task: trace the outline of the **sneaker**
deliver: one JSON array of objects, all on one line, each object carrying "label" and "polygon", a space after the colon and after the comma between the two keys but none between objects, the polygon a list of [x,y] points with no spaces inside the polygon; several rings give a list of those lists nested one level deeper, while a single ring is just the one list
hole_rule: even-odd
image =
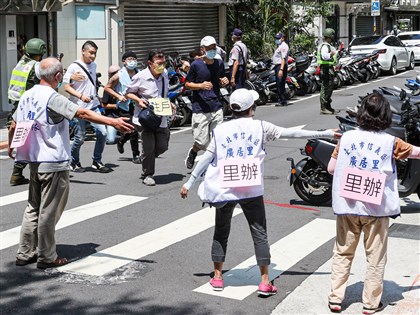
[{"label": "sneaker", "polygon": [[147,186],[155,186],[156,182],[155,184],[155,181],[152,176],[146,176],[143,180],[143,184],[145,184]]},{"label": "sneaker", "polygon": [[119,139],[117,142],[117,149],[120,154],[123,154],[124,152],[124,143],[122,143]]},{"label": "sneaker", "polygon": [[224,288],[224,283],[223,279],[219,279],[213,278],[210,281],[210,285],[212,286],[214,291],[222,291]]},{"label": "sneaker", "polygon": [[373,314],[377,312],[382,311],[385,307],[383,303],[381,302],[380,302],[377,308],[369,308],[363,307],[363,312],[361,313],[366,314]]},{"label": "sneaker", "polygon": [[272,283],[266,284],[262,282],[261,282],[258,287],[258,294],[262,295],[267,296],[275,295],[277,292],[277,287],[271,284]]},{"label": "sneaker", "polygon": [[37,262],[37,258],[38,258],[36,254],[34,256],[27,260],[23,260],[23,259],[16,258],[16,263],[15,261],[16,266],[23,266]]},{"label": "sneaker", "polygon": [[97,162],[98,161],[93,161],[92,166],[93,169],[97,170],[102,173],[107,173],[111,171],[111,169],[105,166],[101,161]]},{"label": "sneaker", "polygon": [[192,169],[194,165],[196,156],[197,156],[197,152],[194,152],[192,148],[190,148],[188,152],[187,156],[185,160],[185,165],[188,169]]},{"label": "sneaker", "polygon": [[132,162],[135,164],[141,164],[141,160],[139,156],[135,156],[134,158],[133,156]]},{"label": "sneaker", "polygon": [[85,168],[81,166],[81,163],[80,162],[76,163],[72,162],[71,161],[70,166],[71,171],[79,173],[85,172]]},{"label": "sneaker", "polygon": [[15,186],[27,184],[29,183],[29,179],[26,178],[22,175],[12,175],[10,179],[10,184],[11,186]]}]

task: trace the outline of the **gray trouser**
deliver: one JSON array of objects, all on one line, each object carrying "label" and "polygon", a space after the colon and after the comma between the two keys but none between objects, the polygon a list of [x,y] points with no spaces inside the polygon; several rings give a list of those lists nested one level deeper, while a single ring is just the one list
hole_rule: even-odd
[{"label": "gray trouser", "polygon": [[262,196],[228,203],[221,208],[216,208],[216,218],[214,235],[211,253],[213,262],[224,262],[227,249],[227,244],[230,231],[232,215],[235,206],[239,203],[248,222],[254,244],[255,253],[258,266],[265,266],[270,265],[270,250],[267,237],[266,219],[265,212],[265,208]]},{"label": "gray trouser", "polygon": [[52,262],[57,258],[55,236],[55,227],[61,216],[67,203],[69,192],[69,171],[64,171],[48,173],[41,173],[31,170],[30,177],[28,203],[25,209],[21,229],[19,246],[17,254],[18,259],[26,260],[30,259],[36,254],[38,254],[38,261],[48,263]]}]

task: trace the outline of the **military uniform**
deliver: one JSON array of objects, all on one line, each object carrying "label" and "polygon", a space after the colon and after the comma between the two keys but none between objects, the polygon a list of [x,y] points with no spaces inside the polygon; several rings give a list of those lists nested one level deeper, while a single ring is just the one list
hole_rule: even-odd
[{"label": "military uniform", "polygon": [[[317,60],[319,65],[321,69],[321,89],[320,94],[321,114],[334,114],[335,110],[331,106],[332,99],[331,98],[333,90],[333,77],[330,73],[330,69],[336,64],[337,60],[337,53],[332,56],[330,54],[334,49],[328,42],[324,42],[318,47]],[[327,48],[329,59],[325,58],[325,54],[323,54]]]}]

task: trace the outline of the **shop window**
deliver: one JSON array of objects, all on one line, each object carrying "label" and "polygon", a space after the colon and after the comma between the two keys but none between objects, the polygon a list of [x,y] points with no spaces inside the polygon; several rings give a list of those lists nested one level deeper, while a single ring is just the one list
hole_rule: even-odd
[{"label": "shop window", "polygon": [[105,39],[105,6],[101,5],[94,5],[92,6],[76,6],[76,19],[77,39]]}]

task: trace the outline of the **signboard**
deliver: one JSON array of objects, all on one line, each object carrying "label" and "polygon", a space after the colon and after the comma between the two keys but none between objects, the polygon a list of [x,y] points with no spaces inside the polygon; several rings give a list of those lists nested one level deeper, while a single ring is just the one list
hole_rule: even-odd
[{"label": "signboard", "polygon": [[378,1],[372,0],[371,5],[371,16],[380,16],[380,1]]}]

